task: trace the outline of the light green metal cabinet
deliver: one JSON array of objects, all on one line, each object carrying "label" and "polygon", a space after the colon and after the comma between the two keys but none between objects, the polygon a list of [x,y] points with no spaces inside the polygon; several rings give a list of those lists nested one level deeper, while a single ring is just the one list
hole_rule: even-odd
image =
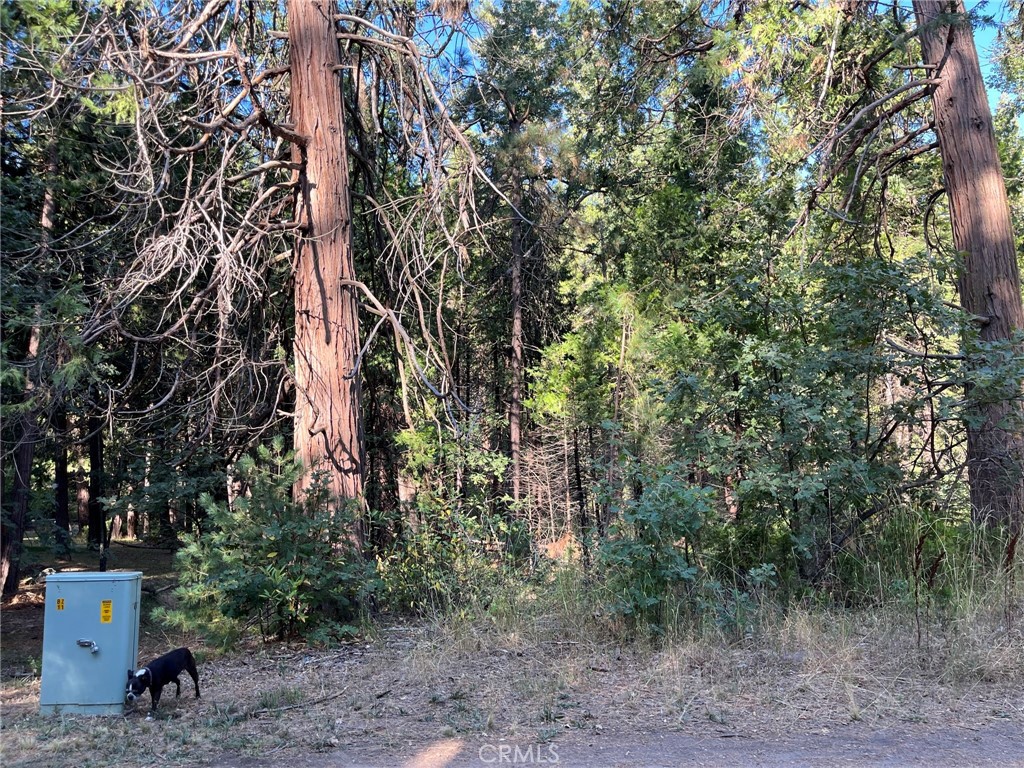
[{"label": "light green metal cabinet", "polygon": [[40,711],[46,713],[74,713],[104,715],[123,713],[127,671],[134,670],[138,651],[142,572],[74,572],[51,574],[46,580]]}]

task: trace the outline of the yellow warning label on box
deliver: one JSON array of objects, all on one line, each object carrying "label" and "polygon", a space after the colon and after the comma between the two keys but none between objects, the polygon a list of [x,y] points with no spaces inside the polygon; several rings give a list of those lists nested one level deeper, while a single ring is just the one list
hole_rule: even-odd
[{"label": "yellow warning label on box", "polygon": [[113,601],[111,600],[103,600],[101,603],[100,619],[101,623],[106,624],[112,623]]},{"label": "yellow warning label on box", "polygon": [[56,601],[56,610],[61,611],[65,609],[65,598],[58,598]]}]

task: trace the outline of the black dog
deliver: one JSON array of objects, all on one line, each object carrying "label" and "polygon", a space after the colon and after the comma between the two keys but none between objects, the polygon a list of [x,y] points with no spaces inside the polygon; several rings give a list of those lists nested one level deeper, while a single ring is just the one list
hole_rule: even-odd
[{"label": "black dog", "polygon": [[179,675],[186,670],[194,681],[196,698],[200,697],[198,670],[193,656],[189,649],[183,647],[167,653],[136,672],[129,671],[126,692],[126,700],[131,703],[140,697],[147,687],[150,689],[152,704],[151,715],[155,713],[160,699],[163,687],[173,681],[176,686],[176,699],[180,694],[180,686]]}]

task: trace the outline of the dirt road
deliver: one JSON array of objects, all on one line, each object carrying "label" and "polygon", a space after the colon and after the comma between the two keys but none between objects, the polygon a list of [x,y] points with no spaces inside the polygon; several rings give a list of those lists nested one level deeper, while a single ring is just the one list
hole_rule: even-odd
[{"label": "dirt road", "polygon": [[213,763],[214,768],[486,768],[493,766],[558,766],[566,768],[669,768],[686,767],[729,768],[834,767],[840,768],[915,766],[962,768],[974,766],[1024,766],[1024,736],[1018,723],[1002,722],[979,728],[950,729],[925,726],[882,728],[854,724],[826,732],[779,736],[775,738],[750,738],[725,730],[698,736],[670,732],[639,735],[579,735],[546,743],[517,743],[504,740],[443,739],[397,751],[350,749],[281,761],[226,757]]}]

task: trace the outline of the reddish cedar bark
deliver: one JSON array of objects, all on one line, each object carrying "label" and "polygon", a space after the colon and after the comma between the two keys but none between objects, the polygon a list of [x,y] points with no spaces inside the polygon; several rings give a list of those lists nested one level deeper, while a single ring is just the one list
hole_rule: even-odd
[{"label": "reddish cedar bark", "polygon": [[[957,286],[962,306],[981,321],[980,336],[982,342],[1005,341],[1024,326],[1020,278],[1008,202],[991,116],[971,27],[964,16],[949,25],[941,14],[964,14],[963,0],[913,0],[925,64],[937,67],[933,74],[941,80],[932,93],[936,133],[939,140],[955,246],[964,260]],[[1024,521],[1024,477],[1020,471],[1024,452],[1021,426],[1024,407],[1021,397],[990,400],[975,390],[968,391],[968,472],[973,513],[976,521],[1007,524],[1018,533]],[[980,357],[972,354],[970,364],[977,367],[985,363]]]},{"label": "reddish cedar bark", "polygon": [[[351,287],[342,287],[342,281],[355,279],[346,138],[340,75],[340,61],[331,0],[288,0],[291,82],[291,111],[295,132],[307,138],[304,147],[295,147],[296,158],[306,161],[299,180],[299,216],[305,226],[295,243],[295,322],[294,359],[296,394],[294,448],[307,470],[327,470],[329,491],[335,500],[361,500],[363,492],[363,451],[360,380],[354,369],[360,341],[357,297]],[[356,545],[363,545],[362,523],[356,520],[351,534]],[[295,485],[296,498],[301,498],[312,480],[308,475]]]}]

